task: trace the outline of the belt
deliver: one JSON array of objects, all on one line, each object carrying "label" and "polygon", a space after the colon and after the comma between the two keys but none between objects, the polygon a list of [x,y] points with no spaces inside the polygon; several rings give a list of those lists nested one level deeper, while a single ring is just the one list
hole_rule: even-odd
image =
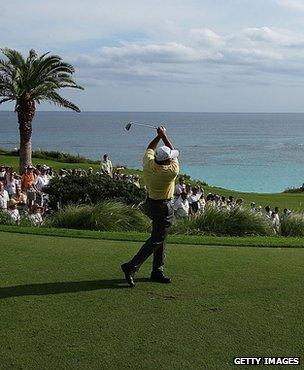
[{"label": "belt", "polygon": [[148,196],[147,201],[156,202],[167,202],[172,200],[170,199],[156,199],[158,200],[150,198]]}]

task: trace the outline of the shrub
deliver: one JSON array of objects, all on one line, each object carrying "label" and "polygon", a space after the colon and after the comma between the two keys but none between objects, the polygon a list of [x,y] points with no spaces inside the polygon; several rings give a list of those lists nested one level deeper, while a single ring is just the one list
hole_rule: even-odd
[{"label": "shrub", "polygon": [[296,188],[294,187],[285,189],[283,192],[284,193],[302,193],[304,192],[304,188],[302,185],[300,188]]},{"label": "shrub", "polygon": [[286,236],[303,237],[304,235],[304,214],[292,214],[288,216],[287,216],[281,220],[281,223],[280,232],[282,236]]},{"label": "shrub", "polygon": [[129,204],[138,204],[145,199],[145,191],[136,187],[132,184],[121,181],[114,180],[108,176],[96,175],[86,176],[82,177],[69,175],[63,178],[55,178],[51,180],[50,184],[45,191],[50,195],[50,203],[52,208],[56,208],[57,202],[58,202],[63,206],[71,204],[96,204],[107,199],[114,199],[123,201]]},{"label": "shrub", "polygon": [[205,212],[196,217],[192,217],[188,219],[184,219],[176,220],[173,226],[172,232],[176,233],[197,234],[222,235],[236,236],[257,235],[270,235],[273,233],[270,225],[263,217],[264,216],[252,212],[244,208],[236,208],[230,211],[224,210],[218,210],[212,207],[205,209]]},{"label": "shrub", "polygon": [[91,225],[90,220],[93,209],[93,206],[88,205],[84,205],[80,206],[74,205],[76,206],[67,206],[55,213],[45,220],[45,226],[61,228],[84,229],[90,229]]},{"label": "shrub", "polygon": [[5,211],[0,209],[0,224],[3,225],[11,225],[12,223],[12,221],[9,213]]},{"label": "shrub", "polygon": [[135,208],[120,202],[114,201],[105,201],[95,206],[89,205],[76,205],[68,206],[60,210],[48,218],[45,223],[45,226],[52,227],[79,229],[86,229],[104,231],[147,231],[149,227],[149,222],[147,217],[142,212]]},{"label": "shrub", "polygon": [[91,217],[91,225],[93,229],[104,231],[147,231],[150,224],[147,217],[140,211],[135,208],[120,202],[114,201],[105,201],[94,207]]}]

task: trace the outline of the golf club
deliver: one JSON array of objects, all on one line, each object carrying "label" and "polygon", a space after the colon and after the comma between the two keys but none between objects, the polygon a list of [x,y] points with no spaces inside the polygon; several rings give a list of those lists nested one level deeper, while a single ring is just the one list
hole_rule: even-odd
[{"label": "golf club", "polygon": [[125,127],[126,130],[129,131],[132,125],[136,125],[143,126],[155,129],[158,129],[156,128],[158,127],[147,124],[139,123],[132,122],[130,121]]}]

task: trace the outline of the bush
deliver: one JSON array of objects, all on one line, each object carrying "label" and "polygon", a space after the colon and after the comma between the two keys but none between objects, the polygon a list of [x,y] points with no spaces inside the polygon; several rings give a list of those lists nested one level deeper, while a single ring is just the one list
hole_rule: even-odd
[{"label": "bush", "polygon": [[285,189],[283,192],[284,193],[302,193],[304,192],[304,188],[302,185],[300,188],[296,188],[294,187]]},{"label": "bush", "polygon": [[62,206],[73,204],[97,204],[103,200],[112,199],[123,201],[129,204],[140,204],[145,198],[145,191],[136,187],[132,184],[121,181],[114,180],[108,176],[96,175],[86,176],[82,177],[69,175],[63,178],[55,178],[51,180],[50,184],[45,191],[50,195],[50,206],[55,209],[58,201]]},{"label": "bush", "polygon": [[262,217],[264,216],[252,212],[244,208],[236,208],[230,211],[224,210],[218,210],[212,207],[205,209],[205,212],[195,217],[191,217],[188,219],[180,219],[175,221],[172,230],[172,232],[180,234],[199,234],[236,236],[257,235],[269,235],[273,234],[270,224]]},{"label": "bush", "polygon": [[12,224],[12,220],[9,213],[5,211],[0,209],[0,224],[3,225],[10,225]]},{"label": "bush", "polygon": [[63,228],[82,229],[86,229],[104,231],[147,231],[149,227],[149,220],[142,212],[135,208],[120,202],[114,201],[106,201],[94,206],[88,205],[72,206],[68,206],[61,210],[60,210],[46,220],[45,226]]},{"label": "bush", "polygon": [[97,164],[100,162],[98,161],[94,161],[87,158],[83,157],[78,154],[79,155],[72,155],[68,153],[61,152],[55,151],[34,151],[32,154],[33,157],[43,159],[54,160],[58,162],[71,163],[86,163]]},{"label": "bush", "polygon": [[304,214],[292,214],[290,215],[285,217],[281,220],[281,224],[280,231],[281,235],[284,236],[303,237],[304,235]]},{"label": "bush", "polygon": [[45,226],[60,228],[85,229],[90,229],[91,227],[90,219],[93,211],[93,206],[88,205],[76,206],[67,206],[55,213],[45,220]]}]

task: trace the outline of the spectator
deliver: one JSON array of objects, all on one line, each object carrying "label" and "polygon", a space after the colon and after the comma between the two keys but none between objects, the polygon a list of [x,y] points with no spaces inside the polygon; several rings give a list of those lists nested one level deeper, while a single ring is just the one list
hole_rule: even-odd
[{"label": "spectator", "polygon": [[32,211],[29,217],[31,221],[35,226],[39,226],[43,224],[43,222],[42,213],[43,209],[40,205],[35,203],[32,208]]},{"label": "spectator", "polygon": [[227,209],[227,201],[225,196],[221,196],[221,209]]},{"label": "spectator", "polygon": [[265,211],[264,216],[266,219],[267,220],[271,220],[272,213],[270,209],[270,206],[267,205],[265,208]]},{"label": "spectator", "polygon": [[175,200],[173,207],[176,216],[181,218],[188,217],[189,213],[189,208],[190,208],[187,194],[186,192],[182,192],[179,197]]},{"label": "spectator", "polygon": [[283,210],[283,214],[281,218],[282,220],[285,219],[292,213],[291,210],[290,210],[286,208]]},{"label": "spectator", "polygon": [[242,198],[238,198],[235,203],[235,207],[241,207],[243,205],[244,201],[244,199]]},{"label": "spectator", "polygon": [[133,184],[139,188],[140,188],[139,176],[137,175],[136,174],[133,178]]},{"label": "spectator", "polygon": [[20,185],[18,185],[16,189],[16,193],[12,196],[11,200],[12,200],[16,201],[19,210],[25,210],[27,202],[27,197],[26,195],[22,190]]},{"label": "spectator", "polygon": [[197,187],[193,187],[192,190],[192,194],[188,196],[188,199],[190,207],[190,212],[191,214],[195,214],[199,212],[200,208],[200,203],[199,201],[202,195],[202,193],[201,189]]},{"label": "spectator", "polygon": [[112,163],[108,156],[108,154],[104,154],[103,159],[102,161],[101,159],[101,168],[100,172],[104,174],[109,175],[111,177],[113,177],[112,171],[113,173],[113,168]]},{"label": "spectator", "polygon": [[174,193],[174,195],[177,199],[181,194],[181,193],[185,191],[186,189],[186,183],[185,185],[184,177],[180,176],[178,180],[178,182],[175,186]]},{"label": "spectator", "polygon": [[279,208],[277,207],[275,207],[275,209],[271,216],[273,230],[275,234],[278,234],[280,229],[280,223],[279,212]]},{"label": "spectator", "polygon": [[29,166],[27,166],[25,173],[22,175],[21,180],[21,186],[23,191],[28,191],[33,188],[35,180],[34,167],[33,168],[30,164]]},{"label": "spectator", "polygon": [[3,181],[4,183],[6,176],[6,167],[3,165],[1,165],[0,168],[0,181]]},{"label": "spectator", "polygon": [[4,184],[1,180],[0,182],[0,209],[5,210],[7,210],[9,200],[9,196],[8,192],[4,189]]},{"label": "spectator", "polygon": [[11,218],[11,219],[15,224],[19,224],[20,222],[20,216],[19,211],[17,207],[18,204],[17,203],[15,200],[11,199],[8,203],[8,213],[10,214]]},{"label": "spectator", "polygon": [[93,168],[91,167],[89,167],[87,172],[87,176],[89,176],[93,175]]},{"label": "spectator", "polygon": [[6,172],[6,176],[5,187],[10,197],[16,193],[16,189],[18,184],[17,175],[15,172],[13,172],[12,168],[8,168],[10,169]]},{"label": "spectator", "polygon": [[255,202],[251,202],[250,209],[251,212],[256,213],[256,211],[257,211]]}]

